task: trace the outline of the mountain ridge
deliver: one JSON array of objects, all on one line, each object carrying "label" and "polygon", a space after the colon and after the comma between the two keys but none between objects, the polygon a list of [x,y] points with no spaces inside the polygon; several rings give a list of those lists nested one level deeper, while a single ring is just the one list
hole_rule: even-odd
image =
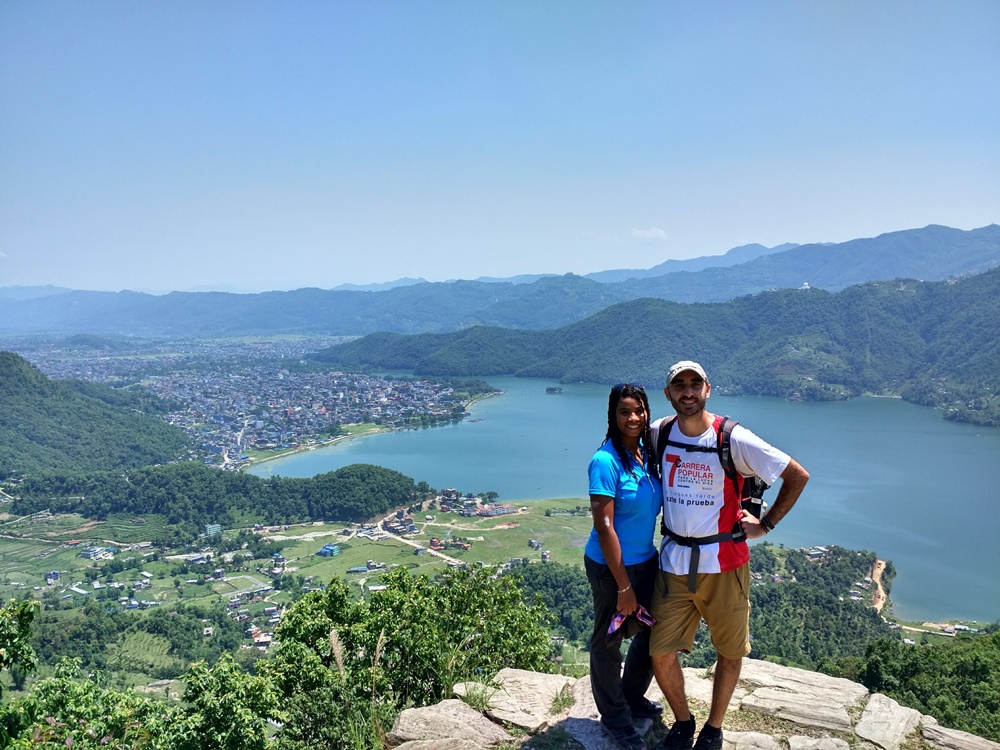
[{"label": "mountain ridge", "polygon": [[744,260],[735,265],[673,271],[663,275],[606,282],[579,275],[544,276],[526,284],[507,281],[459,281],[407,284],[383,291],[324,290],[315,288],[252,294],[174,292],[156,296],[135,292],[72,292],[22,300],[0,297],[0,334],[80,333],[175,337],[298,334],[363,335],[379,331],[405,333],[446,332],[481,325],[541,331],[578,321],[616,303],[646,297],[685,302],[719,302],[775,288],[799,288],[803,283],[836,291],[854,284],[900,277],[939,280],[978,273],[1000,265],[1000,226],[993,224],[975,230],[960,230],[934,225],[831,245],[802,245],[745,258],[761,250],[747,245],[730,260]]},{"label": "mountain ridge", "polygon": [[[406,369],[423,376],[512,375],[553,378],[568,382],[662,382],[665,365],[674,360],[696,358],[709,369],[714,387],[724,393],[820,400],[842,399],[864,394],[899,395],[917,403],[947,407],[950,419],[1000,425],[1000,339],[1000,268],[960,280],[943,282],[898,280],[857,285],[836,293],[815,289],[766,292],[725,302],[687,304],[647,298],[615,304],[581,321],[546,331],[477,327],[454,332],[406,336],[390,333],[374,334],[318,352],[313,358],[337,367]],[[636,330],[636,321],[643,321],[641,336],[622,335]]]}]

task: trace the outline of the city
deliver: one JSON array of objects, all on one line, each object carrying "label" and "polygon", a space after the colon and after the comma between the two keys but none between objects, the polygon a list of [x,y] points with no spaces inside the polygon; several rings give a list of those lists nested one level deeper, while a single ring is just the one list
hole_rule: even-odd
[{"label": "city", "polygon": [[331,344],[335,339],[323,338],[240,341],[145,342],[115,343],[115,350],[44,340],[20,339],[9,346],[53,379],[80,379],[115,387],[144,388],[170,406],[165,420],[185,430],[190,438],[185,458],[232,471],[265,457],[323,444],[344,435],[343,424],[371,424],[383,429],[424,426],[463,419],[470,398],[490,390],[478,383],[475,394],[457,394],[452,384],[385,375],[332,372],[306,360],[308,354]]}]

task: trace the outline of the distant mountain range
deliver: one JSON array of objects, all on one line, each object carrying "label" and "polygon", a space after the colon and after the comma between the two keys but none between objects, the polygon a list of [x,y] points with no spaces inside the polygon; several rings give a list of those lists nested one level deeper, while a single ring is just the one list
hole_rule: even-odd
[{"label": "distant mountain range", "polygon": [[947,282],[890,281],[853,286],[836,293],[817,289],[779,290],[719,303],[693,305],[646,298],[617,304],[581,321],[549,331],[531,331],[482,326],[444,334],[403,335],[381,332],[316,353],[315,359],[343,369],[405,369],[424,376],[515,375],[555,378],[568,382],[614,382],[618,379],[662,384],[666,365],[676,360],[696,358],[708,368],[714,386],[723,393],[776,396],[814,400],[840,399],[863,394],[900,395],[914,402],[944,407],[951,418],[1000,426],[1000,268],[978,275]]},{"label": "distant mountain range", "polygon": [[604,283],[611,283],[636,278],[649,278],[677,272],[695,272],[711,268],[730,267],[751,261],[762,256],[794,249],[800,246],[794,243],[787,243],[769,248],[756,243],[737,247],[720,256],[705,256],[684,260],[668,260],[649,269],[619,269],[586,274],[584,277]]},{"label": "distant mountain range", "polygon": [[25,300],[67,293],[75,290],[50,285],[42,286],[16,286],[0,287],[0,300]]},{"label": "distant mountain range", "polygon": [[651,269],[607,271],[589,275],[544,276],[523,284],[500,280],[408,283],[381,291],[300,289],[295,291],[246,294],[176,292],[157,296],[134,292],[63,292],[29,298],[24,290],[15,295],[0,290],[0,333],[84,333],[169,337],[293,334],[362,335],[382,330],[403,333],[444,332],[482,325],[534,330],[555,328],[586,318],[613,304],[644,297],[683,302],[720,302],[766,290],[810,286],[835,291],[863,282],[899,278],[942,280],[981,272],[1000,265],[1000,226],[992,225],[968,231],[933,225],[837,244],[784,245],[773,248],[751,245],[735,248],[723,256],[666,262]]}]

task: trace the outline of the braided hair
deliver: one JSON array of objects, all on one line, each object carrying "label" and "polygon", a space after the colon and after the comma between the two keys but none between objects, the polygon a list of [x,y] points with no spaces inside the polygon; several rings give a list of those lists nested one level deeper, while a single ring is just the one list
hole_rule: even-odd
[{"label": "braided hair", "polygon": [[631,472],[635,462],[634,458],[625,448],[617,423],[617,410],[619,401],[623,398],[633,398],[641,404],[645,412],[646,418],[641,438],[641,442],[646,451],[646,472],[660,478],[659,468],[652,454],[652,443],[650,425],[650,411],[647,395],[642,385],[629,383],[621,383],[612,387],[609,395],[608,412],[608,426],[605,442],[610,440],[624,467]]}]

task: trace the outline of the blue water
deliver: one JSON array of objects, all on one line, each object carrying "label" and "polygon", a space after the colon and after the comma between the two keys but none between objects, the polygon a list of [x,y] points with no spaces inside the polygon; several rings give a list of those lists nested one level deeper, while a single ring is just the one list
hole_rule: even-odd
[{"label": "blue water", "polygon": [[[730,415],[793,456],[813,475],[805,493],[768,541],[793,547],[835,544],[854,549],[868,549],[893,562],[898,572],[890,594],[896,615],[909,620],[973,619],[984,622],[1000,619],[1000,547],[994,527],[998,493],[996,471],[1000,454],[1000,430],[945,422],[937,411],[892,399],[864,398],[834,403],[792,403],[777,399],[711,397],[709,410]],[[261,464],[251,471],[256,475],[311,476],[355,463],[371,463],[395,469],[437,488],[453,487],[465,492],[496,491],[507,502],[587,497],[586,463],[605,436],[608,387],[589,384],[568,384],[558,396],[544,393],[555,381],[492,377],[487,380],[504,390],[504,395],[483,400],[473,407],[472,419],[456,425],[375,435]],[[661,393],[650,393],[653,416],[667,415],[669,408]]]}]

